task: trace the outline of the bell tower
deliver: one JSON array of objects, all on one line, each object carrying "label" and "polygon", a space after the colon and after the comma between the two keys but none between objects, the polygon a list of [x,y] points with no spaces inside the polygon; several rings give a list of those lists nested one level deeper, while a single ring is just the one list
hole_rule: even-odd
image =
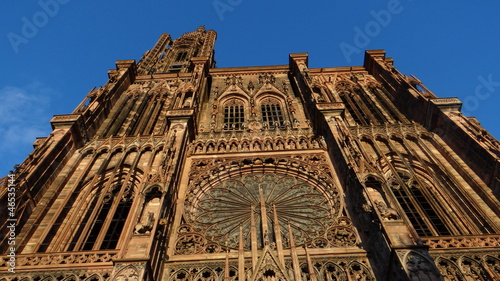
[{"label": "bell tower", "polygon": [[138,64],[138,74],[171,73],[186,73],[193,72],[195,63],[191,62],[193,58],[202,57],[208,58],[211,62],[210,67],[214,67],[213,57],[214,53],[213,49],[215,41],[216,35],[215,31],[206,31],[205,26],[201,26],[195,31],[183,34],[178,38],[173,41],[168,33],[162,34],[160,38],[152,50],[146,52]]}]

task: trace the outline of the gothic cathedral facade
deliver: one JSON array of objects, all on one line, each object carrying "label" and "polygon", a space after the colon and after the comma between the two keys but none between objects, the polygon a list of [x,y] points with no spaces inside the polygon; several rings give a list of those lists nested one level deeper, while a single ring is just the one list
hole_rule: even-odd
[{"label": "gothic cathedral facade", "polygon": [[[52,134],[36,140],[33,152],[1,183],[0,281],[109,281],[159,280],[163,281],[268,280],[353,280],[500,280],[500,143],[473,118],[460,114],[461,102],[456,98],[438,98],[416,78],[401,74],[382,50],[366,51],[363,66],[321,68],[309,68],[307,53],[290,54],[288,65],[216,68],[214,57],[215,32],[202,27],[174,39],[167,33],[139,61],[121,60],[108,73],[109,79],[104,86],[91,91],[72,113],[52,117]],[[7,212],[8,186],[15,186],[15,231],[10,231],[14,214]]]}]

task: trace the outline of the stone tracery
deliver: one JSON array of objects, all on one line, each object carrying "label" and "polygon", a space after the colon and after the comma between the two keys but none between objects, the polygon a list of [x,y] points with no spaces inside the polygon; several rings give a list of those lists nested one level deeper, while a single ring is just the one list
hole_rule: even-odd
[{"label": "stone tracery", "polygon": [[[185,212],[183,216],[185,223],[179,227],[176,254],[212,253],[223,252],[229,248],[238,249],[241,227],[245,250],[250,249],[252,224],[255,229],[257,243],[261,248],[267,245],[275,247],[276,239],[278,235],[283,237],[283,248],[290,247],[286,238],[291,237],[287,230],[290,223],[295,243],[312,248],[337,247],[356,247],[358,238],[349,219],[342,216],[342,209],[338,191],[331,182],[327,165],[322,154],[310,155],[292,156],[290,160],[280,159],[252,159],[218,160],[214,162],[203,160],[193,161],[190,187],[185,199]],[[275,211],[280,231],[276,234]],[[250,173],[250,169],[258,169],[261,170]]]},{"label": "stone tracery", "polygon": [[[281,229],[286,229],[287,222],[291,223],[294,234],[298,243],[302,243],[314,236],[315,232],[324,232],[326,227],[330,224],[332,203],[323,196],[320,191],[303,181],[291,177],[268,174],[254,174],[228,180],[213,187],[203,194],[202,198],[196,198],[187,212],[191,212],[189,217],[193,222],[194,227],[222,245],[227,242],[229,247],[237,248],[237,240],[239,233],[239,226],[243,226],[245,240],[249,239],[249,234],[251,222],[251,211],[254,215],[256,225],[261,225],[263,221],[261,208],[266,207],[267,220],[269,225],[265,228],[272,229],[273,209],[275,208],[279,218]],[[250,243],[246,243],[245,248],[249,248]],[[260,238],[266,234],[260,233]],[[258,195],[261,190],[263,196]],[[264,244],[261,238],[260,245]]]}]

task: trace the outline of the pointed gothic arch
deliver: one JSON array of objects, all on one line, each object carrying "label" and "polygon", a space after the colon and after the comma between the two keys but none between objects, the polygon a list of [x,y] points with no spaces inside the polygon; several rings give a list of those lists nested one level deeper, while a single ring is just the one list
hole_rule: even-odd
[{"label": "pointed gothic arch", "polygon": [[326,262],[326,263],[322,265],[319,275],[322,279],[319,280],[330,281],[348,281],[347,273],[345,271],[342,267],[332,262]]},{"label": "pointed gothic arch", "polygon": [[113,280],[120,281],[124,281],[139,280],[139,273],[140,271],[134,266],[130,264],[122,268],[117,272],[116,273],[113,279]]},{"label": "pointed gothic arch", "polygon": [[403,254],[402,260],[403,262],[403,267],[407,274],[411,280],[437,280],[437,278],[440,278],[440,274],[438,270],[434,265],[434,263],[429,256],[424,253],[416,251],[409,251]]},{"label": "pointed gothic arch", "polygon": [[466,280],[457,264],[454,262],[448,259],[441,257],[440,257],[435,260],[435,263],[440,273],[444,279],[444,281],[462,281]]},{"label": "pointed gothic arch", "polygon": [[[341,190],[336,188],[329,175],[328,168],[313,166],[312,163],[322,166],[322,156],[316,155],[303,160],[295,159],[278,159],[273,157],[235,160],[220,163],[215,166],[205,163],[193,163],[194,166],[207,171],[203,172],[197,168],[196,177],[192,178],[189,189],[184,202],[185,206],[183,217],[186,224],[194,225],[190,229],[197,229],[196,233],[179,233],[176,253],[181,254],[200,252],[209,245],[222,245],[218,248],[238,249],[240,228],[241,225],[244,244],[246,251],[253,242],[250,231],[252,220],[258,225],[256,241],[262,247],[276,242],[276,229],[280,229],[279,236],[288,237],[288,223],[290,223],[292,232],[297,244],[313,243],[319,239],[325,240],[324,245],[331,247],[356,247],[357,235],[352,225],[342,225],[343,228],[334,228],[342,224],[335,219],[342,214],[343,204],[339,198]],[[355,241],[348,245],[338,241],[340,236],[342,240]],[[327,232],[332,234],[327,238],[317,236]],[[274,209],[278,219],[275,223]],[[190,249],[185,248],[187,244],[192,245]]]},{"label": "pointed gothic arch", "polygon": [[397,175],[393,174],[388,181],[389,186],[399,205],[419,236],[448,235],[452,235],[452,228],[447,222],[445,216],[445,212],[437,202],[434,197],[431,191],[431,186],[425,184],[415,176],[412,176],[410,173],[399,170]]},{"label": "pointed gothic arch", "polygon": [[469,257],[462,257],[460,261],[460,267],[465,276],[468,276],[469,278],[473,278],[473,280],[482,281],[486,281],[491,280],[491,278],[481,263]]},{"label": "pointed gothic arch", "polygon": [[348,270],[349,274],[354,280],[375,281],[375,278],[371,270],[365,265],[357,261],[352,261],[348,266]]},{"label": "pointed gothic arch", "polygon": [[244,129],[245,125],[246,118],[248,118],[248,113],[246,112],[247,102],[241,98],[235,96],[231,96],[221,102],[222,110],[221,115],[219,118],[219,123],[223,125],[220,127],[224,130],[240,130]]},{"label": "pointed gothic arch", "polygon": [[108,279],[109,279],[109,275],[108,274],[108,278],[103,277],[102,275],[97,273],[92,273],[94,274],[91,274],[87,277],[84,279],[81,280],[84,281],[104,281]]},{"label": "pointed gothic arch", "polygon": [[193,280],[198,281],[216,281],[219,279],[218,276],[217,272],[212,269],[207,267],[200,270],[198,274],[195,276]]},{"label": "pointed gothic arch", "polygon": [[292,119],[291,113],[288,107],[288,103],[286,102],[286,98],[283,94],[274,92],[263,92],[256,95],[255,100],[260,109],[256,117],[262,121],[264,128],[273,130],[278,129],[285,129],[287,122],[290,122]]},{"label": "pointed gothic arch", "polygon": [[500,259],[497,257],[490,255],[486,255],[488,256],[483,257],[483,264],[489,268],[491,273],[497,278],[500,278]]},{"label": "pointed gothic arch", "polygon": [[75,194],[79,195],[75,200],[67,202],[70,212],[60,214],[61,227],[56,229],[57,235],[46,236],[47,244],[54,239],[58,239],[61,249],[73,250],[112,249],[116,248],[136,194],[138,193],[138,187],[142,174],[137,171],[129,176],[130,168],[125,166],[119,173],[113,173],[114,169],[109,169],[107,173],[100,177],[97,181],[93,180],[88,182]]},{"label": "pointed gothic arch", "polygon": [[169,276],[171,277],[167,280],[178,281],[186,281],[191,280],[191,275],[187,270],[183,269],[180,269],[175,271]]},{"label": "pointed gothic arch", "polygon": [[77,277],[75,274],[69,274],[69,275],[65,277],[62,281],[79,281],[78,275]]},{"label": "pointed gothic arch", "polygon": [[160,216],[160,206],[163,193],[161,187],[157,184],[153,184],[147,187],[141,193],[138,211],[138,220],[134,228],[134,235],[148,235],[152,232],[156,222]]},{"label": "pointed gothic arch", "polygon": [[326,102],[330,99],[325,88],[318,83],[313,83],[312,88],[311,86],[312,93],[312,97],[316,103],[321,103]]}]

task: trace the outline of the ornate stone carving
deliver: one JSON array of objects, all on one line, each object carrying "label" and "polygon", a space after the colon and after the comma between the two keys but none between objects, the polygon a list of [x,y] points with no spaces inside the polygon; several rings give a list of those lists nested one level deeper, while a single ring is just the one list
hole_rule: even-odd
[{"label": "ornate stone carving", "polygon": [[218,158],[214,160],[194,160],[189,177],[194,182],[190,189],[194,189],[198,186],[205,184],[209,179],[229,173],[237,172],[243,169],[252,169],[258,167],[276,169],[285,169],[282,171],[292,171],[310,176],[321,183],[332,187],[331,192],[336,192],[332,185],[330,168],[324,154],[320,153],[316,154],[283,155],[278,158],[270,157],[263,160],[261,157],[237,158]]},{"label": "ornate stone carving", "polygon": [[351,277],[355,279],[352,280],[374,281],[375,281],[375,279],[373,275],[369,269],[364,265],[358,262],[354,262],[349,265],[349,272]]},{"label": "ornate stone carving", "polygon": [[443,256],[439,256],[435,259],[435,263],[440,273],[443,277],[445,281],[466,280],[478,280],[482,281],[491,280],[497,280],[500,276],[500,269],[498,255],[497,253],[495,257],[489,255],[481,257],[473,255],[461,255],[465,252],[453,252]]},{"label": "ornate stone carving", "polygon": [[175,251],[178,254],[196,254],[203,253],[205,248],[206,240],[201,235],[194,233],[188,233],[180,236],[177,241]]},{"label": "ornate stone carving", "polygon": [[444,259],[440,259],[435,262],[438,268],[445,281],[452,280],[464,280],[464,277],[457,265],[456,265],[451,261]]},{"label": "ornate stone carving", "polygon": [[396,210],[387,206],[384,201],[375,201],[375,203],[383,220],[395,220],[399,219],[399,216]]},{"label": "ornate stone carving", "polygon": [[112,280],[117,281],[134,281],[139,279],[139,274],[135,268],[136,267],[130,266],[128,266],[118,272],[116,275]]},{"label": "ornate stone carving", "polygon": [[[17,266],[21,267],[26,266],[45,266],[66,264],[66,265],[70,264],[99,263],[106,263],[110,262],[118,256],[116,251],[111,252],[101,253],[83,253],[75,254],[71,253],[57,254],[39,254],[21,255],[17,255],[16,258]],[[0,267],[6,266],[7,261],[8,263],[8,258],[4,257],[0,257]]]},{"label": "ornate stone carving", "polygon": [[480,263],[472,259],[465,257],[466,258],[462,258],[461,265],[461,267],[465,275],[470,277],[471,279],[484,281],[491,280],[486,271]]},{"label": "ornate stone carving", "polygon": [[356,246],[357,242],[357,240],[356,233],[352,227],[344,226],[336,226],[338,227],[333,227],[327,230],[326,235],[326,237],[333,247],[352,247]]},{"label": "ornate stone carving", "polygon": [[258,83],[261,84],[274,84],[276,80],[275,76],[273,74],[269,73],[261,73],[263,74],[259,74],[258,79]]},{"label": "ornate stone carving", "polygon": [[[374,281],[375,279],[373,274],[369,268],[367,258],[363,256],[352,255],[348,256],[342,256],[323,258],[317,257],[314,261],[314,267],[316,279],[321,281],[344,280],[351,280]],[[223,280],[225,273],[225,264],[221,262],[206,262],[202,263],[172,263],[167,270],[166,281],[193,280],[207,280],[205,279],[199,279],[205,272],[205,278],[214,278],[209,280]],[[289,262],[285,262],[284,269],[276,264],[276,260],[271,255],[267,254],[262,259],[262,263],[259,263],[257,268],[252,268],[250,263],[245,263],[245,270],[246,280],[294,280],[293,265]],[[238,272],[235,261],[230,260],[229,265],[228,280],[237,280]],[[311,276],[305,260],[301,260],[300,271],[303,280],[311,280]]]},{"label": "ornate stone carving", "polygon": [[27,273],[0,273],[0,281],[57,281],[106,281],[110,280],[111,273],[111,269],[107,270],[82,270],[78,269],[59,271],[45,271],[45,268],[41,268],[40,270],[35,270],[31,272]]},{"label": "ornate stone carving", "polygon": [[434,238],[428,237],[422,238],[423,243],[428,246],[432,249],[449,248],[462,248],[485,247],[491,247],[493,248],[500,247],[500,235],[486,235],[488,236],[478,237],[459,236],[453,237],[446,237]]},{"label": "ornate stone carving", "polygon": [[[247,127],[254,132],[211,133],[207,133],[199,137],[198,140],[190,145],[190,150],[192,154],[225,153],[251,151],[268,151],[306,149],[326,149],[326,144],[323,140],[312,135],[292,135],[278,131],[269,131],[257,133],[262,127],[262,123],[255,121],[247,123]],[[229,142],[231,147],[226,147]]]},{"label": "ornate stone carving", "polygon": [[[293,234],[297,243],[303,243],[316,237],[321,233],[324,233],[327,226],[333,224],[339,207],[338,197],[325,196],[324,191],[311,185],[304,181],[281,175],[255,173],[251,175],[228,179],[221,183],[213,186],[188,199],[186,203],[186,218],[197,232],[201,233],[211,241],[236,249],[238,248],[239,227],[243,227],[245,242],[249,237],[251,219],[253,215],[255,225],[259,226],[263,223],[261,198],[266,198],[264,203],[267,207],[265,219],[270,223],[273,217],[273,208],[275,208],[283,232],[287,227],[287,223],[291,223]],[[263,239],[266,233],[260,233],[259,244],[264,245]],[[189,242],[203,242],[195,239],[191,236]],[[352,231],[348,233],[342,232],[337,234],[349,236]],[[274,225],[270,224],[267,228],[272,230]],[[249,247],[250,243],[246,241],[245,248]],[[263,197],[259,196],[259,190],[263,192]],[[335,237],[336,242],[339,237]]]},{"label": "ornate stone carving", "polygon": [[172,269],[166,276],[168,281],[179,281],[196,280],[202,281],[225,280],[231,281],[233,280],[237,280],[237,274],[238,270],[233,267],[229,267],[229,272],[227,273],[228,279],[224,279],[226,275],[225,269],[223,264],[206,264],[206,268],[202,265],[195,267],[191,267],[187,266],[183,268],[179,269]]},{"label": "ornate stone carving", "polygon": [[148,212],[147,217],[145,221],[142,221],[137,224],[136,225],[134,229],[134,234],[150,234],[151,229],[152,230],[155,219],[154,217],[154,213],[152,212]]},{"label": "ornate stone carving", "polygon": [[348,280],[348,278],[345,270],[340,266],[334,263],[328,262],[323,265],[320,271],[320,276],[321,276],[326,280],[328,281],[333,280]]},{"label": "ornate stone carving", "polygon": [[243,83],[242,85],[243,79],[241,76],[235,75],[231,75],[233,76],[228,76],[225,81],[226,86],[235,85],[237,85],[241,88],[243,88]]},{"label": "ornate stone carving", "polygon": [[425,257],[421,254],[414,251],[409,251],[411,252],[406,253],[404,257],[404,266],[405,270],[411,278],[415,278],[417,280],[439,280],[440,274],[437,272],[433,262],[429,258]]}]

